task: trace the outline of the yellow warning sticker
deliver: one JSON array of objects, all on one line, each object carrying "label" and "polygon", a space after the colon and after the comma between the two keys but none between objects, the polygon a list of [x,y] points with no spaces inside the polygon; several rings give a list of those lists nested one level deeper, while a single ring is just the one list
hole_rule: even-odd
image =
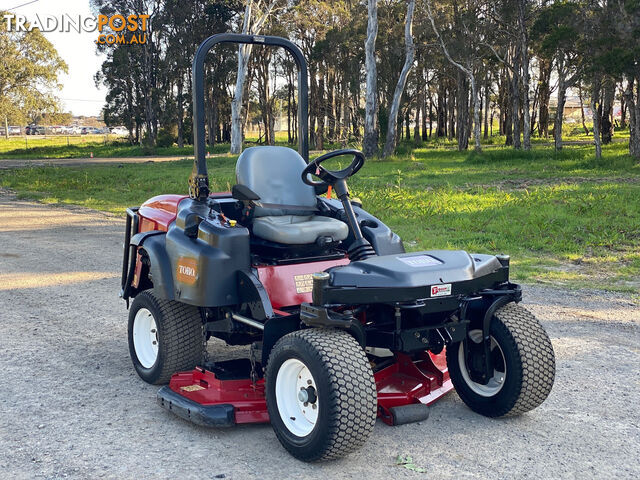
[{"label": "yellow warning sticker", "polygon": [[181,390],[188,392],[203,390],[206,388],[202,386],[197,384],[192,384],[194,385],[190,385],[181,387]]},{"label": "yellow warning sticker", "polygon": [[299,294],[304,293],[308,293],[312,292],[313,286],[313,279],[312,274],[302,274],[300,275],[295,275],[294,278],[297,293]]}]

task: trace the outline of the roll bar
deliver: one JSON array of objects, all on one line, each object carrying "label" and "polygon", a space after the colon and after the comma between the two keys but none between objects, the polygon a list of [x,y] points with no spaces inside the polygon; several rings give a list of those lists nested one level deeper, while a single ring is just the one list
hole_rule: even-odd
[{"label": "roll bar", "polygon": [[309,162],[308,129],[308,77],[306,61],[299,47],[290,41],[282,37],[223,33],[210,36],[198,47],[192,65],[193,124],[194,134],[194,166],[192,174],[189,180],[189,189],[191,198],[203,201],[209,196],[209,185],[206,161],[205,132],[204,83],[204,62],[207,54],[214,45],[221,43],[254,44],[277,46],[284,48],[292,54],[298,68],[298,136],[299,140],[298,151],[305,161]]}]

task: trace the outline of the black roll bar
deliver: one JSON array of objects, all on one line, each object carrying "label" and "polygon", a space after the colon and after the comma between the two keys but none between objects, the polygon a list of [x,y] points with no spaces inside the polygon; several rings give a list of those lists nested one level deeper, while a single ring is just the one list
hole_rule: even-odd
[{"label": "black roll bar", "polygon": [[309,162],[308,127],[308,77],[306,60],[298,46],[284,38],[273,36],[250,35],[227,33],[223,33],[210,36],[199,46],[194,57],[192,69],[194,148],[194,168],[189,182],[191,198],[203,201],[209,196],[209,185],[206,161],[205,132],[204,83],[204,62],[207,54],[214,45],[221,43],[254,44],[277,46],[284,48],[292,54],[298,68],[298,136],[299,140],[298,151],[305,161]]}]

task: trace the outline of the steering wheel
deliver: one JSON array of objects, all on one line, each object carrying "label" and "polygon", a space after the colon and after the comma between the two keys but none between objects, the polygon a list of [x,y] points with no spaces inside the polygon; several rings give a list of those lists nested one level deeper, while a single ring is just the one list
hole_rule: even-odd
[{"label": "steering wheel", "polygon": [[[315,187],[321,187],[329,185],[334,185],[337,181],[346,179],[353,175],[361,169],[365,162],[365,156],[361,151],[354,149],[342,149],[327,153],[313,160],[306,166],[301,175],[302,181],[306,184]],[[353,160],[349,166],[344,169],[337,171],[330,171],[321,166],[321,163],[332,158],[345,155],[353,155]],[[321,181],[315,181],[308,177],[311,175],[318,177]]]}]

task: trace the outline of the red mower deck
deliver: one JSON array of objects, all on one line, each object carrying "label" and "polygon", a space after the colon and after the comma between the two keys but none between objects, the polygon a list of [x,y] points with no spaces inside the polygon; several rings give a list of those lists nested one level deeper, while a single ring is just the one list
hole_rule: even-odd
[{"label": "red mower deck", "polygon": [[[200,425],[220,427],[248,423],[269,423],[269,417],[266,404],[264,378],[253,383],[249,378],[241,379],[219,380],[213,372],[198,367],[191,371],[176,373],[171,379],[170,384],[159,391],[157,397],[159,404],[166,409],[187,420]],[[445,351],[437,355],[425,352],[420,359],[414,361],[407,355],[397,354],[393,363],[377,371],[374,375],[378,396],[378,417],[389,425],[402,423],[394,415],[394,409],[410,405],[431,405],[453,389],[446,364]]]}]

